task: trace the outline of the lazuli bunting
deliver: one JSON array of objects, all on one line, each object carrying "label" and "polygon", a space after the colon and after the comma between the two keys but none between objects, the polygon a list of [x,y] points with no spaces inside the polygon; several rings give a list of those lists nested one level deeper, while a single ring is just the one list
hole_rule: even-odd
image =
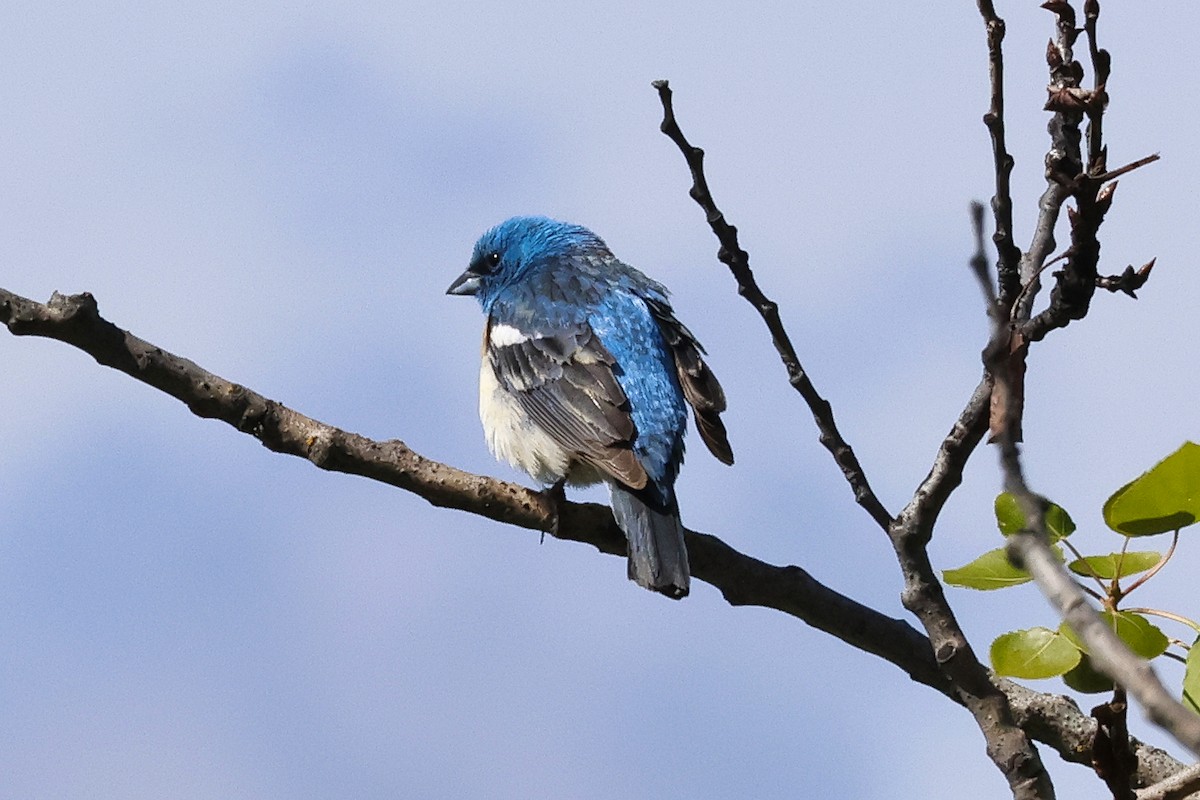
[{"label": "lazuli bunting", "polygon": [[448,295],[475,295],[486,314],[480,382],[480,415],[491,452],[544,483],[586,485],[604,481],[609,485],[613,515],[628,539],[628,576],[642,586],[678,599],[688,594],[690,581],[688,559],[673,485],[683,459],[687,409],[690,404],[701,437],[718,460],[732,465],[733,456],[720,415],[726,406],[723,390],[702,357],[703,350],[691,332],[675,318],[665,287],[614,257],[603,241],[585,227],[538,217],[514,217],[489,230],[476,243],[468,269],[449,286]]}]

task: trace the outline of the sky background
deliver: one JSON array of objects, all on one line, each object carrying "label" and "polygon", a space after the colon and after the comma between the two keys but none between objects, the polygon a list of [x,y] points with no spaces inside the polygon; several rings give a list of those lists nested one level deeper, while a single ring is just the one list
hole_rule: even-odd
[{"label": "sky background", "polygon": [[[678,151],[657,129],[661,111],[650,81],[669,77],[685,133],[706,150],[710,184],[882,500],[894,512],[907,500],[976,382],[987,331],[979,291],[965,266],[972,248],[967,203],[992,195],[984,29],[973,3],[765,3],[734,9],[719,3],[370,3],[251,4],[9,3],[0,12],[0,286],[35,299],[90,290],[113,323],[315,418],[376,438],[400,438],[422,454],[476,472],[529,482],[488,455],[475,410],[480,312],[473,301],[443,296],[482,230],[513,214],[543,213],[593,227],[619,256],[672,287],[678,314],[704,343],[729,396],[727,423],[739,463],[726,469],[694,442],[678,488],[684,521],[768,562],[800,564],[829,585],[899,618],[901,580],[888,544],[840,479],[756,316],[720,263]],[[968,714],[886,664],[773,611],[731,608],[705,583],[677,604],[629,584],[622,559],[430,505],[410,494],[284,457],[57,342],[1,336],[0,348],[0,798],[353,798],[910,797],[1009,797]],[[1098,294],[1090,316],[1038,346],[1031,357],[1025,451],[1030,482],[1075,515],[1083,547],[1105,553],[1120,543],[1100,522],[1104,498],[1197,432],[1195,188],[1200,182],[1192,76],[1200,5],[1105,1],[1100,32],[1114,59],[1105,129],[1112,167],[1158,151],[1164,160],[1123,179],[1102,234],[1104,272],[1159,259],[1140,300]],[[1028,245],[1043,180],[1045,49],[1053,18],[1030,3],[999,3],[1007,22],[1008,116],[1018,244]],[[999,544],[990,509],[999,481],[994,452],[979,450],[931,545],[938,568],[954,567]],[[1003,594],[950,592],[977,650],[1007,629],[1057,622],[1029,585]],[[1200,546],[1185,536],[1178,557],[1138,601],[1196,615]],[[1062,797],[1097,791],[1094,776],[1047,753]],[[1162,744],[1134,712],[1136,732]]]}]

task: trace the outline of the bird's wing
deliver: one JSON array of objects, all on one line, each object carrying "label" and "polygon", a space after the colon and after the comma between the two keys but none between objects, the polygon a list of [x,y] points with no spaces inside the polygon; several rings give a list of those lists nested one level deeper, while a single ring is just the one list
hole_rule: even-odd
[{"label": "bird's wing", "polygon": [[647,299],[646,303],[661,332],[675,363],[678,379],[686,400],[692,408],[697,428],[704,442],[715,457],[726,464],[732,464],[734,459],[725,428],[719,416],[726,408],[726,400],[723,390],[714,374],[702,358],[704,350],[695,337],[675,316],[669,304],[653,299]]},{"label": "bird's wing", "polygon": [[565,450],[634,489],[642,489],[648,481],[647,474],[631,449],[636,432],[627,397],[614,376],[615,360],[585,322],[550,333],[527,334],[509,325],[489,322],[486,355],[501,386],[514,397],[529,417]]}]

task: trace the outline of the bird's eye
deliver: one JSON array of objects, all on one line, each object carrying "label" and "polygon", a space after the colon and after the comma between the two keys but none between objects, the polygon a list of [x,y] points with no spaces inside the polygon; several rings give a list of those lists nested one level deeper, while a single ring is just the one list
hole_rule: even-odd
[{"label": "bird's eye", "polygon": [[489,269],[495,269],[499,264],[501,260],[501,255],[497,252],[491,252],[486,257],[486,263]]}]

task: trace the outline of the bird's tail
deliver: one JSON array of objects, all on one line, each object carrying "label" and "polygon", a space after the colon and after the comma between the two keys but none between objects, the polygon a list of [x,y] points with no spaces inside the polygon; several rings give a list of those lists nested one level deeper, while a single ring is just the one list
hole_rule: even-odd
[{"label": "bird's tail", "polygon": [[635,492],[614,482],[610,483],[611,505],[616,522],[626,535],[628,543],[628,577],[644,587],[676,599],[686,596],[690,588],[690,571],[683,530],[673,497],[665,506],[655,503],[648,504],[645,490]]}]

